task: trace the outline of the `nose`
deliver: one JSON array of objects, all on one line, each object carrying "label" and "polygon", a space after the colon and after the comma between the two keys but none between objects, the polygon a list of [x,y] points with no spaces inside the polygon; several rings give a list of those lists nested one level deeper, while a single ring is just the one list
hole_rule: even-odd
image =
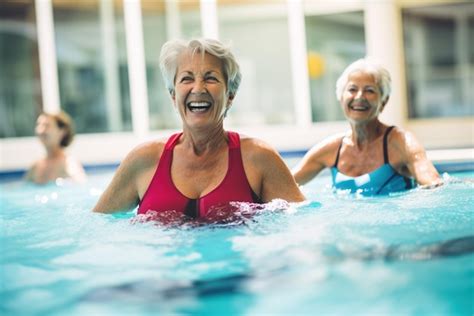
[{"label": "nose", "polygon": [[359,99],[363,97],[364,91],[361,89],[357,91],[356,95],[356,99]]},{"label": "nose", "polygon": [[206,91],[206,83],[202,78],[198,77],[194,82],[193,88],[192,89],[192,93],[201,93]]}]

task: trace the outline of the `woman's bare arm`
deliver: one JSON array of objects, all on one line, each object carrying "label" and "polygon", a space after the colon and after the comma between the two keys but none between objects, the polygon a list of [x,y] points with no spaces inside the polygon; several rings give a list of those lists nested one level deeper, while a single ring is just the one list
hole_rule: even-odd
[{"label": "woman's bare arm", "polygon": [[404,162],[410,174],[414,177],[418,184],[428,187],[438,186],[438,185],[442,184],[442,180],[439,175],[439,174],[434,166],[427,156],[425,150],[421,144],[412,133],[404,131],[399,131],[394,136],[396,145],[400,150]]},{"label": "woman's bare arm", "polygon": [[130,210],[134,208],[138,205],[139,201],[138,185],[140,173],[150,167],[153,167],[158,160],[161,152],[157,152],[157,148],[163,147],[152,143],[147,143],[136,148],[130,152],[120,165],[111,182],[101,196],[93,210],[94,212],[107,213],[111,213]]},{"label": "woman's bare arm", "polygon": [[250,140],[251,144],[247,149],[251,152],[251,157],[254,173],[258,173],[260,176],[260,186],[259,195],[263,202],[268,202],[274,199],[283,199],[289,202],[300,202],[305,200],[305,198],[298,187],[289,169],[276,150],[261,141],[252,139]]},{"label": "woman's bare arm", "polygon": [[319,174],[322,170],[333,163],[341,140],[342,135],[337,135],[324,140],[317,144],[308,151],[297,165],[291,170],[296,182],[300,185],[306,184]]}]

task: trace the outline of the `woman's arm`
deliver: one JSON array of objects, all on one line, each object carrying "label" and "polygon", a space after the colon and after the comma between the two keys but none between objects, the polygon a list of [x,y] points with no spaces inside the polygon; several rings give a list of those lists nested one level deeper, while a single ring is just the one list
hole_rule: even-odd
[{"label": "woman's arm", "polygon": [[308,151],[304,156],[300,162],[292,169],[292,173],[296,182],[300,185],[303,185],[310,181],[320,173],[325,167],[321,160],[321,150],[316,146]]},{"label": "woman's arm", "polygon": [[403,160],[410,174],[414,177],[418,184],[428,187],[438,186],[438,185],[442,184],[442,180],[433,164],[427,157],[425,150],[421,144],[412,133],[404,131],[397,131],[394,136],[396,141],[394,142],[400,150],[402,154]]},{"label": "woman's arm", "polygon": [[138,178],[142,171],[147,168],[156,161],[156,151],[153,150],[154,145],[146,144],[138,147],[130,152],[120,165],[111,182],[101,196],[93,210],[94,212],[107,213],[111,213],[130,210],[136,207],[139,203],[138,182]]},{"label": "woman's arm", "polygon": [[249,160],[251,163],[250,174],[248,177],[250,182],[259,183],[259,189],[254,191],[259,195],[263,202],[269,202],[274,199],[283,199],[289,202],[300,202],[306,200],[298,187],[289,169],[277,151],[268,145],[261,141],[253,139],[247,139],[247,146],[243,146],[243,155],[245,155],[244,150],[248,153]]},{"label": "woman's arm", "polygon": [[297,165],[291,170],[296,182],[300,185],[306,184],[319,174],[324,168],[333,164],[337,153],[337,148],[339,147],[342,135],[338,135],[329,138],[317,144],[308,151]]}]

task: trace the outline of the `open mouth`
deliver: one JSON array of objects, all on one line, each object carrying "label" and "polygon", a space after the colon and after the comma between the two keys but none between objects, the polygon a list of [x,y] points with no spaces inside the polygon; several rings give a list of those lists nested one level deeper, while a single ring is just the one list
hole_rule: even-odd
[{"label": "open mouth", "polygon": [[349,104],[349,108],[354,111],[366,111],[370,108],[368,104],[364,102],[360,103],[361,102],[354,102]]},{"label": "open mouth", "polygon": [[211,103],[209,102],[188,102],[187,104],[187,108],[188,108],[190,112],[197,113],[202,113],[208,111],[211,107]]},{"label": "open mouth", "polygon": [[350,106],[350,109],[354,111],[364,111],[368,110],[368,107],[364,106]]}]

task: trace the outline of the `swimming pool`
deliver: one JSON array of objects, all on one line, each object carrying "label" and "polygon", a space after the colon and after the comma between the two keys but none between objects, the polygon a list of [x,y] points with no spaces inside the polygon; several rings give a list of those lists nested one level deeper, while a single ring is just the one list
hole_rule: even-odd
[{"label": "swimming pool", "polygon": [[445,175],[448,184],[432,190],[415,190],[387,197],[367,198],[332,193],[327,176],[318,177],[302,189],[311,202],[284,210],[281,202],[275,201],[265,211],[251,219],[243,219],[238,223],[217,224],[194,227],[187,225],[168,227],[152,222],[142,223],[133,220],[133,213],[114,215],[92,214],[90,210],[112,175],[110,171],[93,174],[86,185],[79,186],[66,183],[41,187],[11,181],[1,184],[0,243],[0,315],[148,315],[167,314],[234,315],[248,314],[253,315],[375,314],[392,315],[472,315],[474,296],[474,183],[460,180],[474,178],[474,172],[461,172]]}]

